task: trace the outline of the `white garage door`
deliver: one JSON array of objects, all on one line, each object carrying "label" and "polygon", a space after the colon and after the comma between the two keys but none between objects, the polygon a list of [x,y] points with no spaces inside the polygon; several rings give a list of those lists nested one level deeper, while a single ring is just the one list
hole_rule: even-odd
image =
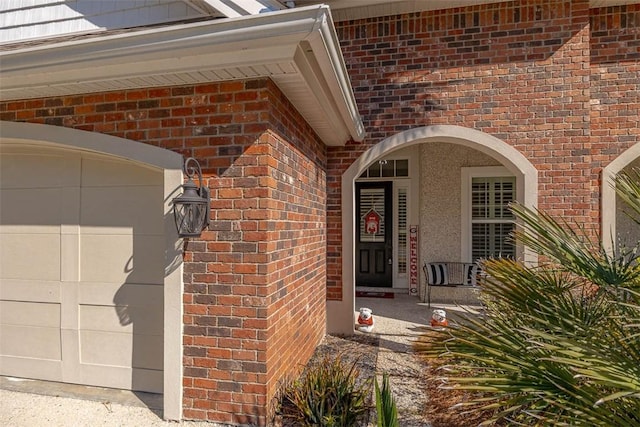
[{"label": "white garage door", "polygon": [[161,172],[129,162],[89,153],[46,147],[5,145],[0,154],[0,374],[5,375],[162,393],[163,341],[163,289],[164,269],[163,180]]}]

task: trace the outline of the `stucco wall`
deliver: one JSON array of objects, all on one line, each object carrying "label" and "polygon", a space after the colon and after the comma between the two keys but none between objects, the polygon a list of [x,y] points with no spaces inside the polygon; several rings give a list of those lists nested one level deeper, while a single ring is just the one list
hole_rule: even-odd
[{"label": "stucco wall", "polygon": [[[462,219],[461,206],[462,180],[461,175],[461,167],[499,166],[499,162],[491,157],[478,151],[463,146],[447,143],[429,143],[420,145],[420,195],[419,199],[420,227],[420,263],[439,261],[461,261],[461,223]],[[421,299],[425,296],[424,280],[420,280],[422,284],[420,292]]]}]

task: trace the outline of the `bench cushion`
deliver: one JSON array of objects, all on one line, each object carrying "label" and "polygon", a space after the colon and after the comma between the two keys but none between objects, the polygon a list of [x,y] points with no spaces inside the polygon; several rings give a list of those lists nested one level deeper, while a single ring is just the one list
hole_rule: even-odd
[{"label": "bench cushion", "polygon": [[428,276],[429,284],[434,285],[444,285],[448,283],[447,263],[430,263],[427,267]]},{"label": "bench cushion", "polygon": [[473,263],[469,263],[464,265],[464,271],[465,285],[476,286],[477,284],[477,277],[479,268],[477,264]]}]

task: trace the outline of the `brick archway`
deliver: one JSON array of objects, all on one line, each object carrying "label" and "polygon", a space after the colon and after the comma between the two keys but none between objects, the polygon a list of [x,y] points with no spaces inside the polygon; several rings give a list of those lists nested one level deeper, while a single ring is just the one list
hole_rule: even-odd
[{"label": "brick archway", "polygon": [[[362,154],[342,175],[341,191],[342,197],[342,301],[327,301],[328,332],[347,334],[353,333],[353,313],[355,309],[355,256],[354,241],[355,219],[354,215],[355,203],[355,179],[371,164],[392,151],[414,145],[435,142],[457,144],[471,148],[492,156],[516,176],[518,180],[518,193],[522,195],[520,200],[525,206],[535,207],[537,203],[538,186],[537,181],[538,174],[536,169],[522,153],[503,141],[488,134],[472,129],[451,125],[435,125],[412,129],[392,136],[380,142]],[[534,255],[525,249],[524,258],[526,262],[535,262]]]}]

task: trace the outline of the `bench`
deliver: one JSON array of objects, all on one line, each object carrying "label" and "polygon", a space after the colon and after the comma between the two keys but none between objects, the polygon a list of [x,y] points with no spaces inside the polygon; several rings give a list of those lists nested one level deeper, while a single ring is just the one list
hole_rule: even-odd
[{"label": "bench", "polygon": [[427,297],[428,307],[431,307],[431,288],[435,286],[440,287],[476,287],[479,270],[478,265],[474,263],[452,262],[432,262],[423,264],[424,273],[427,280]]}]

